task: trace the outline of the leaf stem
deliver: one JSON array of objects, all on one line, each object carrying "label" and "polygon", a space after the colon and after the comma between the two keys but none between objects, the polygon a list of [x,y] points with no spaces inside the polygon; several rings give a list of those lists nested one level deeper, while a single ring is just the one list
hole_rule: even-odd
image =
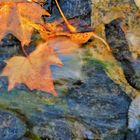
[{"label": "leaf stem", "polygon": [[57,0],[55,0],[56,5],[60,13],[63,18],[63,19],[67,26],[71,33],[72,32],[76,32],[76,28],[71,25],[65,16],[59,5]]}]

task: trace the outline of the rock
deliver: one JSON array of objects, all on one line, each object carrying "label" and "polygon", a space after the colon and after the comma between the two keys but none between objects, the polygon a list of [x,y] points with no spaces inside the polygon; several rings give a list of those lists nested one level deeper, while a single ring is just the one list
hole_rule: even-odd
[{"label": "rock", "polygon": [[140,9],[140,1],[138,0],[134,0],[138,8]]},{"label": "rock", "polygon": [[128,131],[127,135],[126,140],[139,140],[140,138],[140,128],[138,128],[132,131]]},{"label": "rock", "polygon": [[[84,0],[59,0],[59,4],[62,10],[68,19],[69,18],[80,18],[84,20],[86,22],[90,24],[90,19],[91,5],[91,1],[89,0],[84,1]],[[49,21],[53,21],[58,19],[61,18],[61,17],[57,8],[55,4],[53,4],[51,16],[48,18],[46,19]]]},{"label": "rock", "polygon": [[23,137],[19,139],[17,140],[32,140],[32,139],[25,137]]},{"label": "rock", "polygon": [[[80,85],[80,86],[71,88],[69,93],[66,97],[69,109],[69,114],[76,117],[84,123],[90,128],[98,130],[101,136],[102,137],[111,135],[112,139],[114,134],[116,138],[117,139],[121,139],[124,137],[123,133],[125,130],[126,126],[127,118],[126,119],[128,109],[130,102],[130,100],[120,88],[113,81],[109,79],[103,70],[102,66],[99,64],[93,61],[90,62],[88,62],[88,66],[85,67],[85,71],[88,77],[84,84]],[[114,129],[116,132],[113,133]],[[112,135],[111,133],[112,130]]]},{"label": "rock", "polygon": [[50,14],[52,11],[52,2],[53,4],[52,0],[47,0],[46,2],[45,0],[44,7],[47,11],[49,11]]},{"label": "rock", "polygon": [[[130,51],[128,43],[129,43],[133,46],[131,47],[137,47],[137,46],[139,42],[136,36],[136,35],[133,34],[129,32],[125,35],[121,28],[121,20],[118,19],[113,21],[107,25],[106,26],[106,32],[107,40],[111,47],[115,58],[120,62],[121,62],[122,68],[123,66],[124,73],[130,85],[139,90],[140,90],[140,61],[139,57],[135,57],[133,56],[133,52]],[[139,117],[140,113],[140,106],[139,102],[140,98],[138,95],[132,102],[130,108],[129,107],[128,119],[129,117],[128,123],[128,127],[131,131],[127,133],[127,140],[133,140],[131,139],[139,140],[140,138],[139,131],[140,133],[140,121]],[[134,44],[134,39],[136,39],[135,42]],[[136,49],[137,51],[139,50],[137,49]],[[136,48],[131,48],[134,49]],[[126,39],[127,37],[127,41]]]},{"label": "rock", "polygon": [[48,139],[63,140],[72,140],[71,135],[70,129],[66,121],[64,120],[53,120],[47,123],[48,124],[43,123],[43,124],[39,126],[39,125],[34,127],[33,129],[33,133],[38,135],[43,139]]},{"label": "rock", "polygon": [[[68,121],[71,121],[71,117],[74,123],[77,119],[81,124],[85,124],[87,132],[85,130],[83,136],[89,137],[89,138],[93,136],[97,137],[99,132],[100,136],[100,137],[104,139],[109,138],[109,140],[113,139],[115,137],[120,140],[124,138],[125,136],[126,129],[127,125],[127,114],[129,106],[131,101],[127,96],[120,88],[120,87],[113,82],[105,73],[101,65],[102,64],[97,63],[92,60],[86,64],[83,70],[83,71],[86,75],[86,80],[82,83],[77,82],[77,84],[75,83],[69,85],[69,90],[66,96],[59,97],[58,102],[54,102],[56,103],[52,105],[47,105],[47,106],[43,108],[42,112],[35,112],[30,114],[29,119],[31,123],[35,126],[41,124],[48,124],[48,122],[55,122],[55,119],[59,119],[64,118]],[[65,103],[65,106],[60,105],[59,103],[63,103],[61,102]],[[74,131],[72,135],[76,135],[76,131]],[[46,127],[49,125],[45,126]]]},{"label": "rock", "polygon": [[1,40],[1,47],[11,47],[20,45],[20,41],[17,40],[16,37],[15,37],[11,34],[9,34],[5,36],[6,37]]},{"label": "rock", "polygon": [[8,86],[8,79],[5,77],[0,77],[0,89],[2,90],[4,90],[2,89],[7,90]]},{"label": "rock", "polygon": [[60,140],[58,139],[63,140],[73,140],[71,139],[80,140],[84,139],[89,140],[93,140],[97,138],[95,134],[85,126],[79,122],[77,121],[72,122],[68,120],[62,119],[54,119],[50,121],[50,122],[38,125],[33,127],[33,132],[34,134],[39,136],[43,139],[53,139]]},{"label": "rock", "polygon": [[99,138],[99,134],[95,133],[97,132],[92,132],[92,130],[88,129],[87,126],[86,126],[80,122],[76,121],[72,124],[71,122],[71,129],[73,133],[73,137],[77,140],[83,140],[83,139],[87,140],[91,140],[98,139]]},{"label": "rock", "polygon": [[1,109],[0,114],[0,140],[16,140],[23,136],[25,133],[26,129],[24,123],[18,118],[13,114],[9,112],[3,111]]},{"label": "rock", "polygon": [[115,58],[119,61],[120,61],[125,74],[126,78],[130,85],[137,89],[140,89],[140,59],[135,59],[132,57],[132,53],[129,49],[129,46],[127,41],[125,37],[125,35],[122,29],[121,28],[121,20],[119,19],[117,19],[106,25],[106,30],[105,28],[107,40],[111,48]]},{"label": "rock", "polygon": [[[7,80],[4,78],[0,79],[0,91],[2,92],[0,100],[2,105],[8,107],[9,110],[17,109],[20,116],[24,112],[25,119],[28,123],[27,124],[29,131],[34,133],[42,139],[55,139],[59,138],[62,140],[69,140],[73,139],[73,137],[77,140],[82,139],[95,140],[99,139],[108,140],[123,140],[126,138],[127,128],[127,114],[129,106],[131,101],[124,91],[108,77],[104,70],[102,64],[98,61],[90,59],[84,61],[83,69],[81,73],[83,74],[85,79],[77,79],[75,75],[72,75],[74,79],[64,83],[67,89],[68,90],[62,91],[61,89],[58,97],[53,97],[45,93],[38,91],[33,91],[25,90],[25,86],[19,86],[20,91],[16,89],[9,93],[3,91],[3,87],[7,87]],[[65,14],[69,18],[78,18],[84,21],[88,26],[90,23],[90,4],[91,6],[90,0],[59,0],[61,7]],[[127,66],[127,61],[131,58],[131,54],[128,49],[128,45],[126,40],[122,43],[117,44],[120,39],[125,38],[123,33],[117,21],[117,23],[109,24],[106,28],[107,35],[107,39],[111,38],[110,41],[114,44],[110,46],[119,45],[115,48],[122,48],[121,53],[113,52],[115,57],[127,67],[130,63]],[[14,121],[8,130],[8,134],[5,135],[6,138],[12,137],[12,139],[1,139],[4,140],[29,139],[23,136],[25,132],[25,127],[23,123],[16,117],[11,121]],[[53,3],[52,12],[52,16],[45,19],[48,21],[52,21],[57,19],[61,17],[57,9]],[[10,57],[16,52],[8,53],[8,54],[5,59],[0,57],[1,62],[2,61]],[[71,72],[67,77],[67,81],[71,76]],[[69,65],[70,68],[72,72],[72,66],[73,65]],[[2,122],[6,117],[7,115],[4,117],[2,117]],[[123,60],[127,60],[125,64],[124,64]],[[13,117],[15,115],[7,113]],[[15,128],[18,133],[15,134]],[[73,72],[77,72],[74,68]],[[114,35],[115,34],[116,39],[115,41]],[[72,60],[78,63],[78,62],[79,61]],[[4,51],[4,55],[7,55]],[[59,85],[60,88],[63,87]],[[119,39],[119,35],[121,36]]]},{"label": "rock", "polygon": [[89,140],[93,140],[94,139],[94,135],[91,131],[87,130],[85,130],[84,135],[84,139]]},{"label": "rock", "polygon": [[139,119],[140,113],[140,96],[137,96],[132,102],[130,107],[129,110],[128,116],[129,118],[128,124],[128,128],[133,131],[133,130],[137,130],[135,129],[139,128],[140,124],[140,117]]}]

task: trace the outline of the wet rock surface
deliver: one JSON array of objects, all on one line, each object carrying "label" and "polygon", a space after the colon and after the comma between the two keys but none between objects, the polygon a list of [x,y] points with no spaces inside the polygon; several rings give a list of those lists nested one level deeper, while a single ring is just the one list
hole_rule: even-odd
[{"label": "wet rock surface", "polygon": [[25,124],[18,118],[13,114],[9,112],[1,110],[0,111],[0,139],[3,140],[16,140],[20,138],[24,135],[26,131]]},{"label": "wet rock surface", "polygon": [[[69,76],[67,81],[61,79],[62,84],[58,85],[61,88],[58,97],[53,97],[45,93],[38,91],[29,91],[24,85],[20,85],[11,92],[7,92],[7,86],[8,82],[6,77],[0,77],[0,108],[11,110],[19,116],[18,118],[8,113],[0,112],[0,121],[5,122],[7,117],[11,115],[11,125],[9,125],[5,133],[5,128],[0,128],[0,138],[8,138],[3,140],[48,140],[101,140],[99,139],[108,140],[139,140],[139,131],[132,132],[127,130],[127,115],[129,106],[131,102],[130,98],[125,93],[122,89],[109,78],[103,69],[102,64],[97,61],[89,59],[82,66],[82,74],[84,75],[84,79],[74,75],[72,80]],[[133,60],[131,56],[125,36],[120,26],[120,20],[114,20],[106,26],[106,36],[115,57],[122,64],[126,77],[131,85],[139,89],[139,70],[138,66],[140,61]],[[60,0],[60,5],[65,14],[69,18],[78,18],[84,21],[88,25],[90,24],[91,2],[90,0]],[[20,43],[14,37],[6,37],[2,42],[0,49],[0,69],[2,70],[5,65],[4,59],[5,60],[18,53],[20,53]],[[52,3],[52,17],[46,18],[49,22],[60,18],[60,15],[55,5],[50,0],[49,7]],[[25,135],[25,127],[19,119],[20,118],[24,120],[26,124],[27,131]],[[12,49],[16,46],[14,50]]]},{"label": "wet rock surface", "polygon": [[73,139],[70,137],[72,136],[71,133],[70,129],[67,122],[63,120],[59,119],[61,120],[54,120],[56,119],[53,120],[49,122],[47,123],[49,124],[43,124],[39,126],[35,126],[33,129],[33,132],[41,137],[41,138],[45,139],[49,138],[47,139],[54,139],[58,140],[56,139],[60,140],[58,139],[65,140],[69,140]]},{"label": "wet rock surface", "polygon": [[106,25],[106,34],[107,40],[109,44],[116,59],[120,62],[121,62],[122,66],[123,67],[126,78],[130,84],[131,85],[135,88],[138,89],[140,89],[140,62],[139,58],[137,59],[133,59],[131,51],[129,50],[129,46],[124,33],[121,27],[121,20],[119,19],[117,19]]},{"label": "wet rock surface", "polygon": [[[64,11],[66,17],[70,19],[74,18],[78,18],[82,19],[86,22],[90,24],[90,20],[91,6],[91,1],[89,0],[84,1],[82,0],[59,0],[59,4],[62,10],[63,11]],[[49,2],[49,5],[51,6],[48,6],[52,8],[51,12],[51,16],[46,20],[51,21],[56,20],[61,18],[61,16],[59,12],[57,7],[56,7],[55,3],[50,4]],[[45,6],[47,10],[48,8],[47,3]]]},{"label": "wet rock surface", "polygon": [[[84,126],[84,130],[79,134],[84,137],[95,139],[101,139],[99,138],[108,139],[112,140],[115,136],[116,139],[122,139],[125,137],[125,133],[127,125],[127,113],[129,105],[131,101],[121,89],[114,82],[110,80],[102,69],[101,65],[92,61],[90,61],[85,68],[84,73],[85,71],[87,75],[87,79],[82,84],[74,85],[69,86],[69,90],[66,96],[60,98],[60,102],[61,101],[65,102],[66,109],[64,109],[57,104],[49,106],[44,106],[43,112],[39,113],[35,112],[30,114],[29,118],[31,123],[36,126],[34,129],[34,131],[38,132],[42,137],[48,132],[49,126],[48,122],[53,122],[55,128],[61,128],[66,130],[65,134],[63,134],[63,137],[67,137],[70,139],[72,139],[68,133],[73,132],[73,134],[76,138],[75,132],[71,131],[76,127],[74,126],[69,130],[68,124],[67,126],[63,121],[64,118],[69,124],[77,122]],[[56,133],[59,133],[59,129],[57,129]],[[44,124],[47,128],[42,127]],[[62,125],[59,127],[59,122]],[[53,128],[50,129],[54,132]],[[39,127],[38,124],[42,124]],[[51,133],[51,136],[54,137]]]},{"label": "wet rock surface", "polygon": [[[77,115],[80,120],[88,125],[90,129],[97,130],[101,136],[102,137],[106,137],[107,140],[109,136],[110,135],[112,130],[116,129],[118,132],[115,137],[119,139],[123,138],[123,136],[119,131],[121,132],[126,125],[126,120],[124,119],[127,113],[128,105],[129,107],[130,100],[121,90],[116,84],[108,78],[102,69],[100,65],[95,63],[91,61],[90,63],[89,61],[89,65],[92,65],[92,67],[86,67],[86,73],[88,78],[87,78],[86,82],[79,87],[73,88],[69,91],[72,91],[69,93],[67,98],[70,112],[71,115]],[[113,134],[110,137],[111,140],[115,134],[111,133]],[[120,105],[119,107],[118,109],[118,105]],[[82,106],[82,110],[80,109]],[[120,103],[123,102],[123,104]]]}]

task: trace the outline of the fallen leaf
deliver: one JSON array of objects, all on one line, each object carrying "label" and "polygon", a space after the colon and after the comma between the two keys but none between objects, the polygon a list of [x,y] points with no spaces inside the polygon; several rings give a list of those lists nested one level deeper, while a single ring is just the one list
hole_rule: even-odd
[{"label": "fallen leaf", "polygon": [[2,73],[2,76],[8,76],[9,80],[9,84],[8,89],[10,90],[15,86],[20,83],[23,83],[27,85],[29,89],[33,90],[34,89],[35,89],[51,93],[55,96],[56,96],[56,92],[53,83],[52,74],[50,68],[51,65],[55,65],[62,66],[62,63],[57,56],[53,49],[53,48],[47,46],[47,44],[41,44],[41,45],[37,47],[37,49],[28,56],[28,58],[20,56],[16,56],[6,61],[7,64]]},{"label": "fallen leaf", "polygon": [[38,46],[37,46],[36,50],[31,53],[28,57],[18,56],[13,57],[5,62],[7,63],[7,64],[3,71],[1,75],[4,76],[8,76],[9,82],[8,89],[10,90],[16,86],[17,84],[24,83],[28,88],[32,90],[35,89],[51,93],[55,96],[57,95],[55,90],[53,82],[52,73],[50,67],[52,65],[62,66],[63,65],[61,61],[57,56],[59,54],[70,54],[77,50],[77,49],[79,46],[71,41],[71,40],[65,37],[61,37],[53,39],[52,39],[45,43]]},{"label": "fallen leaf", "polygon": [[16,37],[21,41],[22,45],[28,45],[29,42],[34,28],[31,24],[42,24],[44,23],[42,17],[42,15],[49,15],[49,13],[45,10],[38,4],[33,2],[29,2],[26,0],[0,0],[0,24],[1,22],[0,31],[0,40],[6,35],[10,33],[14,35]]},{"label": "fallen leaf", "polygon": [[91,32],[84,32],[78,33],[77,31],[77,33],[61,32],[54,32],[40,31],[41,36],[44,40],[48,41],[47,40],[53,39],[59,37],[66,37],[70,40],[72,40],[70,41],[79,45],[81,45],[87,42],[88,42],[89,39],[94,38],[100,40],[105,46],[105,48],[106,46],[109,52],[110,50],[110,48],[106,41],[102,38],[97,35],[95,34],[97,33]]}]

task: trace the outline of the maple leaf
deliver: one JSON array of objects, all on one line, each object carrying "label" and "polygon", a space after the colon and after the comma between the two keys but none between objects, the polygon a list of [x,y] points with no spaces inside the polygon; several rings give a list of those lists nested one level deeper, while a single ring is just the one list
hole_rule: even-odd
[{"label": "maple leaf", "polygon": [[104,39],[100,37],[93,32],[92,31],[90,32],[81,32],[83,33],[78,32],[74,33],[64,32],[51,32],[53,31],[49,32],[40,30],[40,34],[43,39],[47,41],[48,40],[54,38],[60,37],[64,37],[64,36],[71,40],[73,42],[79,45],[81,45],[87,42],[89,42],[87,41],[93,37],[101,41],[106,47],[108,51],[110,51],[110,47],[109,46]]},{"label": "maple leaf", "polygon": [[9,80],[9,84],[8,89],[10,90],[15,86],[20,83],[23,83],[27,85],[29,89],[34,90],[32,89],[37,89],[43,91],[51,93],[55,96],[56,96],[56,92],[54,88],[52,77],[52,74],[50,68],[51,65],[55,65],[62,66],[62,63],[57,56],[53,49],[54,48],[48,47],[47,43],[39,45],[36,50],[31,53],[28,57],[17,56],[13,57],[6,62],[7,64],[2,73],[2,76],[8,76]]},{"label": "maple leaf", "polygon": [[16,56],[6,61],[7,64],[3,71],[1,75],[4,76],[8,76],[9,81],[8,90],[10,90],[15,86],[20,83],[24,83],[28,88],[32,90],[35,89],[51,93],[55,96],[57,95],[54,87],[52,75],[50,68],[51,65],[56,65],[61,66],[63,65],[61,61],[57,56],[59,54],[68,54],[73,52],[76,51],[79,46],[70,40],[65,37],[62,37],[58,38],[52,39],[45,43],[38,46],[37,46],[36,50],[31,53],[28,57]]},{"label": "maple leaf", "polygon": [[42,17],[42,15],[49,15],[49,13],[45,10],[38,4],[33,2],[29,2],[26,0],[0,0],[0,24],[1,22],[0,29],[0,40],[6,35],[10,33],[14,35],[16,37],[21,41],[22,45],[28,45],[29,42],[34,28],[31,24],[42,24],[44,23]]}]

